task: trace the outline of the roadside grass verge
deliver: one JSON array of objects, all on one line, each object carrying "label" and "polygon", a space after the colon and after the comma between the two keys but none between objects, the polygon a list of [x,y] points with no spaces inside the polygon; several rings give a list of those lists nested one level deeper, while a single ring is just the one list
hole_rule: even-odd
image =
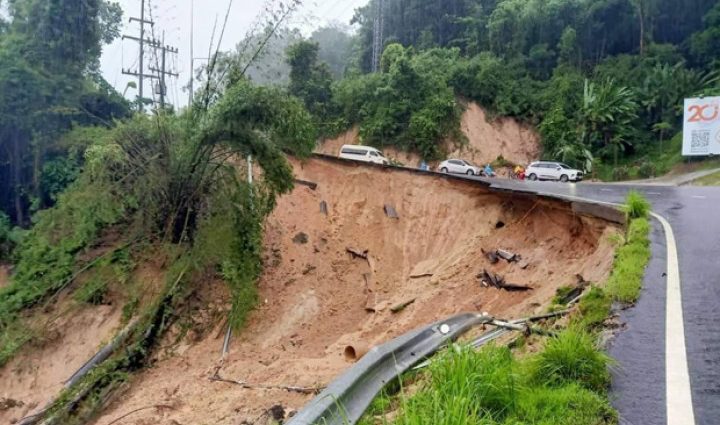
[{"label": "roadside grass verge", "polygon": [[611,381],[610,368],[614,363],[598,344],[604,321],[611,314],[613,302],[634,303],[639,297],[645,268],[650,257],[649,220],[650,204],[640,195],[631,191],[626,200],[626,211],[629,221],[625,238],[618,238],[613,269],[605,285],[591,287],[581,300],[566,329],[544,340],[540,351],[516,356],[510,347],[488,345],[476,351],[469,347],[455,344],[438,355],[423,374],[416,378],[417,383],[412,394],[403,387],[395,394],[382,393],[359,423],[363,425],[377,424],[416,425],[431,423],[441,425],[514,425],[525,424],[554,425],[586,425],[618,424],[618,415],[609,402],[608,389]]},{"label": "roadside grass verge", "polygon": [[720,171],[715,173],[705,176],[693,181],[691,184],[695,186],[720,186]]}]

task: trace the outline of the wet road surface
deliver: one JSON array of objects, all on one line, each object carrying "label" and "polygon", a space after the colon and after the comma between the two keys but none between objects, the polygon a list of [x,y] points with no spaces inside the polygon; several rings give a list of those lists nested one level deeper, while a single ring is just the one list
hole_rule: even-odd
[{"label": "wet road surface", "polygon": [[[720,425],[720,300],[720,188],[610,185],[594,184],[565,184],[550,182],[522,182],[493,179],[493,187],[585,198],[597,201],[621,203],[629,190],[635,189],[641,192],[651,201],[654,211],[667,219],[674,230],[678,252],[686,349],[695,419],[697,425]],[[643,292],[637,306],[623,312],[621,316],[628,328],[618,335],[611,346],[610,353],[619,362],[614,371],[613,393],[614,403],[621,415],[621,424],[644,425],[683,425],[679,424],[667,424],[665,333],[666,307],[666,253],[665,238],[660,224],[654,219],[651,240],[653,254],[645,275]]]}]

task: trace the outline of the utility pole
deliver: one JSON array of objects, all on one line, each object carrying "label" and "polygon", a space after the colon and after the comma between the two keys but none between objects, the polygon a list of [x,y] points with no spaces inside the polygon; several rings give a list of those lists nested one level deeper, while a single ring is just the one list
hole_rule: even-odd
[{"label": "utility pole", "polygon": [[160,102],[161,108],[165,108],[166,82],[165,76],[168,75],[174,77],[178,77],[179,73],[174,73],[166,70],[166,55],[168,52],[177,54],[179,51],[178,49],[164,44],[165,35],[163,31],[163,36],[162,43],[154,43],[154,48],[161,50],[161,67],[160,69],[149,67],[149,70],[158,73],[159,85],[159,89],[155,92],[160,95]]},{"label": "utility pole", "polygon": [[372,68],[372,72],[378,72],[379,70],[381,58],[383,51],[383,38],[384,16],[384,0],[375,0],[375,12],[373,32]]},{"label": "utility pole", "polygon": [[190,72],[189,95],[188,108],[192,109],[194,90],[194,0],[191,0],[191,5],[190,12],[191,16],[190,29]]},{"label": "utility pole", "polygon": [[138,38],[127,35],[123,35],[122,39],[129,39],[137,41],[139,44],[139,66],[137,71],[134,71],[122,69],[122,73],[127,75],[138,76],[138,81],[139,111],[143,111],[144,107],[143,87],[144,79],[146,78],[150,78],[144,71],[144,45],[146,41],[145,38],[145,24],[154,25],[154,22],[145,20],[145,0],[141,0],[141,9],[140,18],[130,17],[129,22],[137,21],[140,25],[140,37]]}]

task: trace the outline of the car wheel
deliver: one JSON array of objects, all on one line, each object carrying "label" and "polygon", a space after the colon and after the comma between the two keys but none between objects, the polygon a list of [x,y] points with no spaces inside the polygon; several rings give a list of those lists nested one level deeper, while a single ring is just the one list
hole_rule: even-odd
[{"label": "car wheel", "polygon": [[531,173],[528,177],[528,179],[532,181],[536,181],[537,179],[537,175],[533,173]]},{"label": "car wheel", "polygon": [[442,169],[441,167],[441,172],[444,173],[448,173],[448,169],[444,167]]},{"label": "car wheel", "polygon": [[560,181],[564,183],[568,182],[568,180],[569,180],[567,175],[563,175],[560,177]]},{"label": "car wheel", "polygon": [[473,176],[474,174],[473,170],[468,170],[466,174],[469,176]]}]

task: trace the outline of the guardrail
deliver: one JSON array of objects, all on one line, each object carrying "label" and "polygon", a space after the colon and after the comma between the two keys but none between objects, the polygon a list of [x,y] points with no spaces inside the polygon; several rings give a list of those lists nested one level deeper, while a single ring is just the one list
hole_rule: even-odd
[{"label": "guardrail", "polygon": [[385,385],[421,361],[433,354],[450,341],[453,341],[476,325],[491,322],[491,317],[475,313],[465,313],[410,332],[372,349],[355,364],[334,381],[302,410],[290,420],[287,425],[342,425],[353,424],[357,422],[375,397]]}]

